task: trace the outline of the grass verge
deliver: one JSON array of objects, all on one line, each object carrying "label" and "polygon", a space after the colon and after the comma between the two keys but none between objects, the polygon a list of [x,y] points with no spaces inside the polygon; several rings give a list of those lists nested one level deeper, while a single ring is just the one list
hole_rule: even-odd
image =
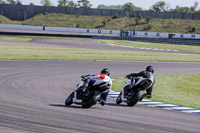
[{"label": "grass verge", "polygon": [[115,40],[99,40],[103,43],[108,43],[121,45],[130,46],[139,47],[150,48],[165,49],[176,50],[190,52],[199,52],[200,54],[200,46],[196,46],[182,45],[169,44],[157,43],[153,43],[141,42],[131,41]]},{"label": "grass verge", "polygon": [[81,49],[69,48],[50,47],[46,46],[34,46],[22,45],[0,44],[0,60],[113,60],[134,61],[149,61],[170,62],[200,62],[200,54],[190,54],[170,53],[155,52],[127,51],[104,50]]},{"label": "grass verge", "polygon": [[32,40],[31,38],[15,37],[17,36],[12,37],[14,36],[0,36],[0,40],[9,41],[17,41],[28,42]]},{"label": "grass verge", "polygon": [[[151,100],[153,100],[166,103],[189,107],[196,108],[200,109],[200,98],[199,100],[200,92],[200,86],[199,82],[200,78],[200,73],[196,73],[198,74],[168,74],[156,75],[156,82],[154,86],[153,95]],[[119,91],[121,91],[122,88],[126,80],[127,79],[121,78],[117,78],[119,79],[114,80],[112,90]]]}]

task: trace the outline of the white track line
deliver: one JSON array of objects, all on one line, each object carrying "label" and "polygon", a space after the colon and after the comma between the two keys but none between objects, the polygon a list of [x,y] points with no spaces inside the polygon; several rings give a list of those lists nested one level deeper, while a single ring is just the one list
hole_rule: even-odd
[{"label": "white track line", "polygon": [[178,52],[178,50],[162,49],[152,48],[136,47],[130,46],[120,45],[108,43],[106,45],[116,46],[120,47],[129,48],[140,49],[144,50],[148,50],[161,51],[174,52]]},{"label": "white track line", "polygon": [[[153,101],[145,99],[144,99],[140,102],[137,103],[139,104],[148,106],[157,107],[158,107],[169,110],[174,110],[182,112],[191,113],[200,114],[200,109],[196,109],[187,107],[183,107],[171,104],[168,104],[160,102]],[[109,97],[112,98],[117,98],[117,96],[121,93],[117,92],[111,90],[109,94]]]}]

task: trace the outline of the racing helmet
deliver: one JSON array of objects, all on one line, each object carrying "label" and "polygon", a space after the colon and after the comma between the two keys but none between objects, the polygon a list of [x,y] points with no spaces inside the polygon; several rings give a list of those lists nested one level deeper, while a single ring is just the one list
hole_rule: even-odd
[{"label": "racing helmet", "polygon": [[110,74],[110,73],[109,69],[105,68],[103,69],[102,69],[100,73],[102,74],[106,74],[108,77]]},{"label": "racing helmet", "polygon": [[154,73],[154,69],[153,66],[147,66],[146,68],[146,72],[147,71]]}]

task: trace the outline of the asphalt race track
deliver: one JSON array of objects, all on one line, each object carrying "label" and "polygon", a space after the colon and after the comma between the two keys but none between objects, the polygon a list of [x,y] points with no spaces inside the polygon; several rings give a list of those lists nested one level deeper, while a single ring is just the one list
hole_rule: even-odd
[{"label": "asphalt race track", "polygon": [[[38,133],[69,133],[73,132],[82,133],[92,133],[96,132],[105,133],[163,133],[171,132],[178,133],[199,133],[200,129],[200,115],[180,112],[171,110],[164,110],[160,108],[146,106],[144,105],[137,105],[134,107],[128,107],[124,104],[116,105],[114,99],[108,99],[108,104],[104,106],[98,104],[89,109],[83,109],[78,105],[72,104],[74,105],[68,107],[64,105],[65,98],[72,92],[81,75],[91,73],[98,73],[102,68],[106,67],[110,69],[112,78],[122,77],[131,72],[136,72],[142,70],[148,65],[154,65],[156,74],[179,73],[200,73],[200,63],[175,63],[153,62],[140,62],[118,61],[0,61],[0,132],[5,133],[27,133],[31,132]],[[28,43],[28,45],[32,44],[35,45],[45,44],[37,41]],[[84,39],[84,43],[89,45],[89,41]],[[48,45],[57,46],[56,42]],[[7,41],[7,43],[12,43],[16,44],[20,42],[11,42]],[[58,46],[62,47],[63,44],[58,42]],[[97,47],[102,47],[99,43]]]}]

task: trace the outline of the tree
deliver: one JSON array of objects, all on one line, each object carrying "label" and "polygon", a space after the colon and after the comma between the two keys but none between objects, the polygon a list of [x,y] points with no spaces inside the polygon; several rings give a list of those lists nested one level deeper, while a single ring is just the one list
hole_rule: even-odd
[{"label": "tree", "polygon": [[183,7],[175,6],[177,7],[173,10],[171,11],[173,12],[177,12],[186,13],[190,13],[190,8],[188,7]]},{"label": "tree", "polygon": [[75,3],[71,0],[59,0],[58,2],[58,6],[62,6],[73,7],[77,7],[77,4]]},{"label": "tree", "polygon": [[197,10],[199,3],[197,2],[195,2],[193,7],[194,7],[195,10]]},{"label": "tree", "polygon": [[68,7],[77,7],[77,4],[72,1],[68,1],[67,6]]},{"label": "tree", "polygon": [[92,7],[92,3],[91,5],[90,2],[87,0],[78,0],[78,7],[81,8],[91,8]]},{"label": "tree", "polygon": [[7,0],[7,3],[10,4],[15,4],[17,3],[13,0]]},{"label": "tree", "polygon": [[125,3],[123,6],[123,9],[127,11],[130,11],[135,9],[135,7],[131,2],[127,2],[129,3]]},{"label": "tree", "polygon": [[6,2],[2,0],[0,0],[0,4],[6,4]]},{"label": "tree", "polygon": [[19,0],[17,0],[16,3],[18,5],[22,5],[21,1]]},{"label": "tree", "polygon": [[135,10],[140,11],[142,11],[142,8],[138,7],[137,7],[130,2],[126,3],[122,6],[123,11],[124,10],[129,11]]},{"label": "tree", "polygon": [[194,6],[190,7],[190,13],[194,13],[197,12],[198,4],[200,3],[196,2],[195,1]]},{"label": "tree", "polygon": [[40,3],[44,6],[52,6],[52,4],[50,0],[41,0],[41,2]]},{"label": "tree", "polygon": [[[126,11],[129,11],[128,6],[125,6],[127,3],[123,5],[109,5],[109,6],[106,6],[106,5],[98,5],[98,7],[97,7],[98,9],[116,9],[116,10],[126,10]],[[132,6],[133,8],[131,8],[131,10],[137,10],[137,11],[142,11],[142,8],[138,7],[135,6],[131,3],[133,6]],[[130,3],[130,2],[129,2]],[[125,6],[125,7],[124,6]]]},{"label": "tree", "polygon": [[150,11],[158,12],[162,12],[167,11],[165,9],[166,3],[164,1],[160,1],[156,3],[157,4],[152,5],[152,8],[151,6]]},{"label": "tree", "polygon": [[113,9],[122,10],[123,8],[122,9],[123,5],[112,5],[108,6],[104,5],[98,5],[98,7],[96,8],[101,9]]},{"label": "tree", "polygon": [[66,0],[58,0],[58,6],[66,6]]},{"label": "tree", "polygon": [[106,9],[106,5],[98,5],[98,7],[96,8],[101,9]]},{"label": "tree", "polygon": [[31,3],[28,5],[33,6],[34,6],[34,3]]},{"label": "tree", "polygon": [[196,12],[199,13],[200,13],[200,9]]},{"label": "tree", "polygon": [[176,12],[187,13],[200,13],[200,9],[199,12],[197,8],[198,8],[198,4],[200,3],[196,2],[195,1],[194,6],[188,7],[182,7],[176,6],[175,9],[171,9],[170,11],[172,12]]}]

